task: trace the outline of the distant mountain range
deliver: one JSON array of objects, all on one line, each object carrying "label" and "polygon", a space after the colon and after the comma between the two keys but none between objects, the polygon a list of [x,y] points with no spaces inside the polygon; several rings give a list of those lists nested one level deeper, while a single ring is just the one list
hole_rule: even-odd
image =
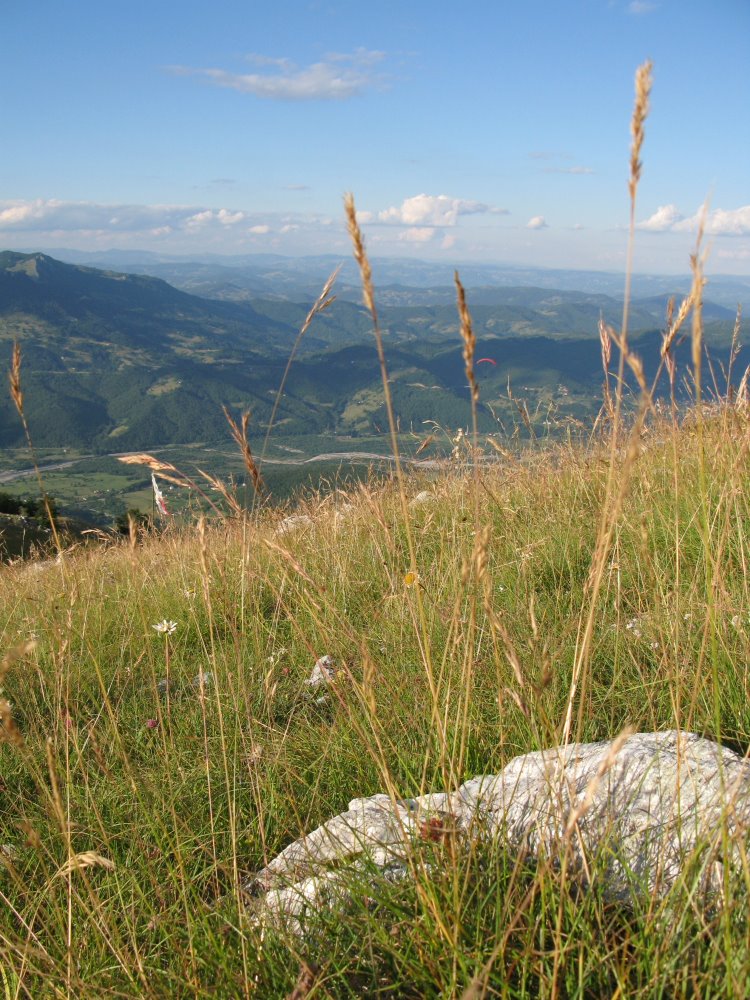
[{"label": "distant mountain range", "polygon": [[[297,330],[335,262],[329,258],[289,259],[263,256],[227,262],[154,260],[144,254],[126,264],[131,274],[63,262],[42,253],[0,252],[0,357],[7,368],[12,340],[21,342],[27,414],[36,445],[109,452],[199,441],[226,441],[226,425],[220,408],[251,409],[253,428],[264,429]],[[597,330],[598,316],[619,324],[622,302],[606,292],[543,287],[538,283],[525,287],[491,283],[492,269],[480,269],[467,277],[483,279],[468,292],[480,353],[496,362],[482,365],[482,426],[490,430],[517,410],[508,393],[527,397],[539,417],[554,412],[584,418],[598,408],[602,378]],[[397,414],[403,426],[423,430],[425,420],[452,427],[468,423],[469,404],[451,281],[437,265],[416,265],[395,275],[387,263],[377,290]],[[314,321],[294,366],[278,416],[278,435],[378,433],[387,424],[370,324],[350,267],[333,306]],[[633,302],[630,327],[648,370],[656,364],[668,288],[655,287]],[[707,337],[716,347],[727,346],[734,318],[733,308],[706,302]],[[0,447],[22,443],[21,425],[6,395],[0,401]],[[744,354],[735,361],[737,371],[750,361]],[[183,290],[201,288],[201,297]]]},{"label": "distant mountain range", "polygon": [[[320,255],[294,258],[276,254],[221,255],[207,254],[188,257],[135,250],[112,250],[93,252],[57,249],[48,253],[65,262],[160,277],[178,288],[207,297],[230,298],[244,295],[286,297],[317,295],[324,281],[335,267],[341,266],[339,289],[345,288],[359,299],[359,276],[352,256]],[[480,288],[523,290],[529,288],[603,295],[622,300],[625,279],[621,272],[591,271],[526,267],[514,265],[472,262],[459,265],[463,285],[473,290]],[[395,286],[413,293],[418,289],[453,289],[453,264],[402,258],[376,258],[372,260],[375,283],[381,296],[386,286]],[[692,278],[687,272],[682,275],[634,274],[632,284],[635,298],[667,297],[688,293]],[[738,303],[750,310],[750,277],[709,275],[708,299],[735,312]]]}]

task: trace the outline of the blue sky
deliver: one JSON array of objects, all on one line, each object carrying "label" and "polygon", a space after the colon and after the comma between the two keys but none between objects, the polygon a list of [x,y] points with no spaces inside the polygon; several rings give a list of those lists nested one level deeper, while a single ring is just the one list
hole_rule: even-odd
[{"label": "blue sky", "polygon": [[4,3],[0,16],[5,44],[0,69],[3,144],[0,160],[0,248],[140,248],[175,253],[346,253],[341,195],[353,191],[371,254],[618,270],[625,260],[629,131],[635,69],[646,57],[654,61],[654,82],[637,216],[636,270],[659,272],[685,271],[695,240],[696,216],[707,196],[712,271],[750,273],[750,0],[468,0],[464,3],[418,0],[243,0],[111,3],[106,0],[38,0],[34,4]]}]

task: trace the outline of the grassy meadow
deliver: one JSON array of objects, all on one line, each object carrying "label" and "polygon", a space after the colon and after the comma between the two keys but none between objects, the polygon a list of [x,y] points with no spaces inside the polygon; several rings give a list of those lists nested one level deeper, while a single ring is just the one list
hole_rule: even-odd
[{"label": "grassy meadow", "polygon": [[[591,571],[610,467],[600,448],[561,450],[475,473],[460,461],[431,483],[406,481],[406,514],[397,483],[311,499],[305,508],[313,523],[275,535],[279,514],[156,535],[47,561],[2,568],[3,694],[12,705],[4,719],[0,959],[11,996],[285,996],[306,962],[314,972],[315,996],[454,996],[478,978],[485,995],[563,995],[743,995],[748,967],[746,919],[731,909],[710,919],[670,900],[618,914],[591,893],[558,882],[554,871],[524,871],[498,847],[440,859],[419,888],[367,887],[378,906],[360,905],[340,920],[325,918],[306,945],[252,924],[253,902],[239,890],[244,880],[292,839],[345,808],[350,798],[390,788],[409,796],[496,771],[515,755],[560,741],[575,667],[579,669],[571,735],[582,742],[610,737],[628,723],[643,731],[681,726],[744,747],[750,742],[747,416],[729,406],[713,410],[702,428],[656,426],[621,458],[630,467],[594,607]],[[319,706],[302,683],[323,652],[345,668],[326,702]],[[170,636],[153,628],[164,620],[178,623]],[[581,658],[584,629],[593,609],[590,640]],[[426,485],[430,498],[410,504]]]},{"label": "grassy meadow", "polygon": [[[626,421],[620,390],[625,365],[638,376],[638,360],[627,348],[626,321],[619,333],[602,327],[603,354],[620,345],[620,376],[607,379],[600,420],[586,441],[500,449],[470,431],[456,436],[453,456],[427,480],[399,470],[388,480],[308,496],[296,511],[310,518],[279,532],[284,511],[262,508],[242,517],[206,520],[0,569],[0,792],[0,998],[234,997],[742,997],[750,994],[749,869],[726,876],[724,905],[708,911],[696,904],[690,873],[663,899],[641,898],[625,909],[603,899],[594,865],[589,883],[561,875],[552,863],[529,864],[496,844],[415,843],[417,878],[407,885],[360,877],[344,910],[309,915],[305,939],[257,920],[257,902],[242,885],[285,845],[345,808],[351,798],[387,790],[401,797],[454,787],[476,774],[495,773],[516,755],[562,742],[610,739],[624,728],[693,730],[744,751],[750,744],[750,471],[747,397],[703,400],[699,371],[694,406],[687,412],[653,404],[649,385]],[[694,292],[666,321],[663,375],[675,378],[669,350],[677,337],[689,333],[699,369],[703,354],[701,313],[702,257],[696,251]],[[341,671],[321,703],[303,683],[322,654],[334,656]],[[379,349],[375,295],[350,202],[350,225]],[[631,171],[634,199],[648,90],[640,76]],[[471,316],[458,288],[467,380],[474,387]],[[388,361],[380,351],[386,399]]]}]

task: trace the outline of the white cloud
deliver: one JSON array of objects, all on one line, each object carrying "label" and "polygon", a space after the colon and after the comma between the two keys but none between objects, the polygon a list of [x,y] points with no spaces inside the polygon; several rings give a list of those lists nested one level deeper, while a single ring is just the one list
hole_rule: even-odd
[{"label": "white cloud", "polygon": [[455,235],[446,233],[443,238],[440,244],[440,248],[443,250],[448,250],[453,248],[456,243],[456,239]]},{"label": "white cloud", "polygon": [[548,228],[548,225],[544,217],[540,215],[531,218],[526,225],[526,228],[534,230],[540,230],[538,229]]},{"label": "white cloud", "polygon": [[450,197],[442,194],[435,196],[424,193],[405,199],[399,207],[394,206],[378,212],[379,222],[415,226],[456,226],[460,215],[492,213],[493,214],[508,214],[506,209],[498,208],[479,202]]},{"label": "white cloud", "polygon": [[594,174],[594,170],[592,168],[585,166],[573,166],[569,167],[547,167],[543,168],[543,172],[548,173],[555,173],[577,175],[589,175]]},{"label": "white cloud", "polygon": [[269,66],[285,70],[292,68],[294,64],[287,58],[270,57],[259,53],[250,53],[245,56],[247,62],[260,66]]},{"label": "white cloud", "polygon": [[433,228],[427,227],[413,227],[403,231],[399,234],[398,239],[404,241],[414,243],[425,243],[431,241],[434,237],[437,231]]},{"label": "white cloud", "polygon": [[644,0],[631,0],[627,9],[628,13],[638,15],[649,13],[657,9],[658,4]]},{"label": "white cloud", "polygon": [[55,199],[37,199],[26,201],[0,201],[0,230],[37,231],[49,231],[57,229],[64,231],[107,229],[117,231],[133,231],[148,230],[162,225],[183,226],[203,210],[194,206],[137,205],[127,204],[111,205],[88,202],[66,202]]},{"label": "white cloud", "polygon": [[0,228],[9,228],[28,223],[39,217],[39,210],[42,203],[38,202],[31,203],[4,203],[7,207],[0,211]]},{"label": "white cloud", "polygon": [[356,213],[356,218],[358,223],[363,224],[367,224],[373,221],[375,217],[374,213],[370,211],[362,211],[358,210]]},{"label": "white cloud", "polygon": [[[102,204],[93,202],[66,202],[58,200],[0,200],[0,244],[13,249],[41,248],[51,252],[60,247],[90,251],[115,247],[123,249],[151,249],[178,254],[190,254],[198,252],[238,253],[268,248],[285,252],[317,254],[324,245],[332,253],[348,253],[350,248],[342,216],[331,217],[309,212],[282,213],[269,211],[250,212],[233,205],[210,207],[201,204],[167,205]],[[412,244],[400,243],[404,249]]]},{"label": "white cloud", "polygon": [[[707,235],[722,236],[750,236],[750,204],[733,210],[716,209],[707,213],[704,222],[704,229]],[[703,216],[702,208],[690,217],[683,216],[674,204],[659,207],[653,215],[639,224],[637,228],[655,232],[694,232],[698,230]]]},{"label": "white cloud", "polygon": [[197,229],[211,222],[214,218],[214,213],[210,210],[203,210],[192,215],[185,220],[185,225],[191,229]]},{"label": "white cloud", "polygon": [[670,204],[663,206],[659,206],[654,214],[647,219],[637,224],[638,229],[657,232],[669,230],[677,223],[684,218],[675,205]]},{"label": "white cloud", "polygon": [[261,224],[259,219],[245,212],[226,208],[210,209],[198,206],[160,205],[109,205],[90,202],[66,202],[54,199],[46,200],[38,199],[31,201],[0,201],[0,232],[62,234],[144,234],[161,236],[171,233],[226,232],[244,222],[251,225],[255,222]]},{"label": "white cloud", "polygon": [[195,68],[180,66],[168,67],[176,75],[201,77],[218,86],[267,99],[296,101],[303,100],[340,100],[350,98],[381,82],[381,78],[375,71],[375,67],[384,57],[384,53],[359,49],[349,54],[329,54],[323,60],[301,68],[288,60],[256,56],[251,57],[253,62],[274,72],[236,73],[217,68]]},{"label": "white cloud", "polygon": [[[705,225],[706,232],[710,235],[750,236],[750,204],[733,210],[717,209],[708,213]],[[701,212],[699,211],[693,218],[685,221],[691,223],[691,229],[696,229],[700,220]]]},{"label": "white cloud", "polygon": [[222,208],[217,213],[216,217],[221,224],[227,226],[234,225],[244,220],[246,217],[245,213],[241,211],[233,212]]}]

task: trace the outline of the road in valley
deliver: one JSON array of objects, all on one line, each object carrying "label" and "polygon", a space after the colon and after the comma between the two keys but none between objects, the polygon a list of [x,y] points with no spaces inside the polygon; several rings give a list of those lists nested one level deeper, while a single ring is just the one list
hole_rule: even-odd
[{"label": "road in valley", "polygon": [[[0,472],[0,484],[10,483],[19,479],[27,478],[36,475],[37,470],[34,467],[20,470],[8,470],[4,472]],[[44,465],[38,467],[38,472],[42,473],[61,470],[72,466],[88,455],[68,461]]]},{"label": "road in valley", "polygon": [[[265,457],[262,464],[275,465],[300,465],[326,461],[352,461],[361,460],[395,462],[393,454],[382,454],[360,451],[348,451],[345,452],[322,453],[309,458],[275,458]],[[70,468],[82,461],[93,458],[116,457],[125,457],[131,454],[141,454],[141,452],[121,453],[99,456],[89,455],[78,456],[74,459],[39,466],[38,470],[33,467],[0,472],[0,484],[7,484],[18,480],[35,476],[37,472],[41,474]],[[426,460],[402,457],[401,461],[406,464],[420,465],[425,468],[431,468],[437,463],[433,460]],[[151,453],[156,454],[167,449],[156,449]]]}]

